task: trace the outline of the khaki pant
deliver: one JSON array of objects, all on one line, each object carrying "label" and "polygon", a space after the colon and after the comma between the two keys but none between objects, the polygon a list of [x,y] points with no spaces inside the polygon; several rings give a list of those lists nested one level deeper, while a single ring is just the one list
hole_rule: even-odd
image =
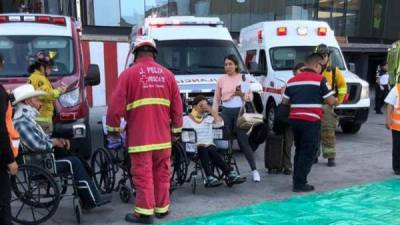
[{"label": "khaki pant", "polygon": [[335,158],[336,156],[335,142],[336,142],[335,132],[338,120],[337,121],[336,115],[334,112],[333,107],[332,107],[328,105],[324,105],[323,108],[324,112],[321,127],[321,135],[322,153],[323,157],[328,159],[331,158]]}]

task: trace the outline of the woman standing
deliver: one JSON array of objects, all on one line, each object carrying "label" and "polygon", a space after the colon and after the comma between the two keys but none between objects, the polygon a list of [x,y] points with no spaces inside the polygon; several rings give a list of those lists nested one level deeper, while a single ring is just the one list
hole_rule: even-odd
[{"label": "woman standing", "polygon": [[219,106],[222,102],[222,109],[221,114],[222,118],[216,118],[216,121],[223,119],[226,129],[231,138],[234,132],[237,138],[240,149],[243,151],[252,171],[253,181],[260,182],[260,176],[257,170],[253,151],[250,146],[248,141],[247,130],[238,128],[236,124],[240,109],[243,106],[244,102],[252,102],[253,96],[251,92],[249,83],[243,80],[242,76],[239,72],[239,67],[237,58],[233,55],[229,55],[224,58],[224,67],[226,75],[225,75],[218,79],[214,96],[213,107],[214,115],[218,115]]},{"label": "woman standing", "polygon": [[42,106],[40,109],[40,115],[36,119],[42,128],[47,134],[51,135],[53,131],[53,126],[54,104],[55,100],[59,98],[61,94],[65,91],[64,87],[54,89],[51,83],[48,78],[50,74],[52,69],[53,61],[49,54],[43,51],[39,51],[33,58],[33,63],[29,67],[28,71],[31,75],[28,79],[28,83],[33,85],[36,91],[37,90],[45,91],[48,95],[41,98]]}]

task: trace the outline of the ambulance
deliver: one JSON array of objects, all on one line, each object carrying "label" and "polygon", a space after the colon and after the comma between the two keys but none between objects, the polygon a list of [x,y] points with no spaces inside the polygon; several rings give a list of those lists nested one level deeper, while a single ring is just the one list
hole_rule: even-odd
[{"label": "ambulance", "polygon": [[[156,41],[158,52],[156,61],[174,73],[183,99],[185,104],[183,109],[188,110],[191,102],[195,96],[200,94],[204,95],[212,102],[217,79],[224,74],[224,57],[230,54],[235,55],[239,62],[239,68],[241,73],[246,75],[246,79],[250,81],[252,90],[256,96],[260,96],[262,89],[261,84],[252,76],[248,72],[243,62],[236,46],[227,28],[223,26],[223,22],[219,18],[215,17],[172,16],[163,18],[146,18],[143,24],[132,29],[131,39],[133,44],[137,36],[148,36]],[[127,56],[126,67],[131,66],[134,57],[130,51]]]},{"label": "ambulance", "polygon": [[344,72],[348,88],[348,100],[334,109],[339,118],[339,124],[344,133],[357,133],[360,129],[362,125],[367,119],[370,105],[369,90],[369,86],[367,82],[361,79],[356,75],[348,70],[340,48],[334,36],[334,32],[326,22],[317,21],[293,20],[291,21],[281,21],[261,22],[244,28],[240,30],[239,45],[240,51],[251,74],[253,74],[263,87],[262,98],[264,104],[264,112],[267,119],[269,128],[272,128],[274,115],[277,105],[281,103],[282,99],[282,89],[293,75],[292,68],[298,63],[303,61],[305,57],[312,53],[319,44],[325,44],[330,47],[332,64]]},{"label": "ambulance", "polygon": [[88,65],[88,63],[83,61],[80,37],[80,24],[72,18],[58,15],[32,14],[0,14],[0,54],[5,58],[5,66],[0,72],[0,83],[10,92],[16,87],[26,83],[29,75],[27,71],[30,62],[29,58],[39,51],[53,52],[55,56],[54,63],[49,79],[55,88],[62,86],[68,87],[66,92],[61,95],[55,103],[56,109],[54,121],[54,132],[59,136],[73,138],[73,147],[78,146],[84,146],[84,148],[78,148],[82,157],[89,158],[91,155],[91,145],[92,147],[89,119],[89,106],[86,91],[86,87],[96,85],[100,83],[99,69],[97,65]]}]

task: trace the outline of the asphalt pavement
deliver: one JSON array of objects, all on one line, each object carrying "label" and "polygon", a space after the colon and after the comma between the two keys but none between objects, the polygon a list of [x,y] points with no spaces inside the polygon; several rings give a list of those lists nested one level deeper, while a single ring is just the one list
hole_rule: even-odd
[{"label": "asphalt pavement", "polygon": [[[337,167],[326,167],[326,160],[320,158],[319,163],[314,165],[309,176],[309,183],[314,185],[317,192],[324,192],[350,186],[388,179],[395,177],[391,169],[391,133],[384,126],[384,115],[376,115],[372,110],[368,120],[356,135],[343,134],[338,128],[337,137]],[[240,151],[235,154],[241,174],[247,177],[246,183],[229,188],[224,185],[216,188],[206,189],[199,184],[196,194],[192,194],[190,184],[186,183],[172,193],[171,214],[165,220],[170,221],[234,208],[269,201],[286,199],[296,194],[291,191],[292,185],[292,180],[291,176],[272,174],[268,174],[264,166],[264,146],[260,146],[256,154],[256,162],[261,175],[261,183],[253,183],[250,168]],[[127,204],[121,202],[118,193],[114,193],[112,203],[92,210],[83,214],[82,224],[101,225],[114,225],[127,224],[124,220],[125,214],[131,211],[134,203]],[[65,225],[76,224],[72,207],[72,200],[63,200],[56,214],[45,225],[61,224]],[[91,121],[94,146],[102,146],[102,129],[97,123],[106,109],[102,107],[98,107],[91,110]],[[156,219],[157,224],[164,222]]]}]

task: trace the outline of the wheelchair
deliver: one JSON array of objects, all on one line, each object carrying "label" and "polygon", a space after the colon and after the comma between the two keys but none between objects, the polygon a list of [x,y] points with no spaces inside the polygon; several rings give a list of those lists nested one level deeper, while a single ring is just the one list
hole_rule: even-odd
[{"label": "wheelchair", "polygon": [[[130,168],[131,164],[128,152],[124,146],[124,140],[122,136],[117,144],[110,144],[107,138],[107,134],[105,129],[103,129],[103,147],[95,150],[91,160],[91,165],[94,175],[94,181],[98,189],[103,193],[110,193],[114,191],[118,191],[122,202],[128,203],[135,194],[135,188],[131,178]],[[171,163],[172,161],[171,184],[170,193],[179,186],[182,186],[186,179],[188,167],[188,161],[183,146],[178,142],[173,142],[172,146]],[[103,121],[98,123],[105,126],[105,117]],[[118,174],[121,170],[121,175]],[[118,183],[117,178],[119,178]]]},{"label": "wheelchair", "polygon": [[[78,189],[87,189],[95,205],[94,196],[86,181],[81,181],[78,183],[74,182],[72,165],[69,160],[56,160],[52,151],[43,152],[35,152],[30,150],[21,143],[20,146],[20,155],[17,159],[19,166],[17,175],[11,177],[11,187],[13,192],[11,202],[12,220],[20,224],[27,225],[34,225],[42,223],[51,218],[55,213],[60,203],[61,199],[66,198],[72,198],[72,202],[75,216],[78,225],[81,221],[82,213],[82,202],[78,195]],[[56,164],[66,163],[69,169],[69,172],[58,172]],[[72,193],[67,193],[68,187],[72,187]]]},{"label": "wheelchair", "polygon": [[[190,173],[188,178],[185,182],[191,183],[191,190],[194,195],[196,193],[197,185],[197,177],[200,173],[204,185],[206,183],[206,179],[197,150],[197,132],[192,128],[183,128],[181,136],[182,143],[184,146],[185,151],[189,159],[194,163],[192,172]],[[238,174],[240,174],[235,158],[232,153],[231,141],[224,139],[223,130],[223,126],[218,128],[213,128],[214,142],[217,142],[217,151],[221,154],[224,161],[228,166],[233,167]],[[223,173],[216,166],[211,163],[211,170],[218,179],[223,179],[229,188],[233,186],[233,185]],[[218,142],[221,142],[225,145],[218,144]]]}]

